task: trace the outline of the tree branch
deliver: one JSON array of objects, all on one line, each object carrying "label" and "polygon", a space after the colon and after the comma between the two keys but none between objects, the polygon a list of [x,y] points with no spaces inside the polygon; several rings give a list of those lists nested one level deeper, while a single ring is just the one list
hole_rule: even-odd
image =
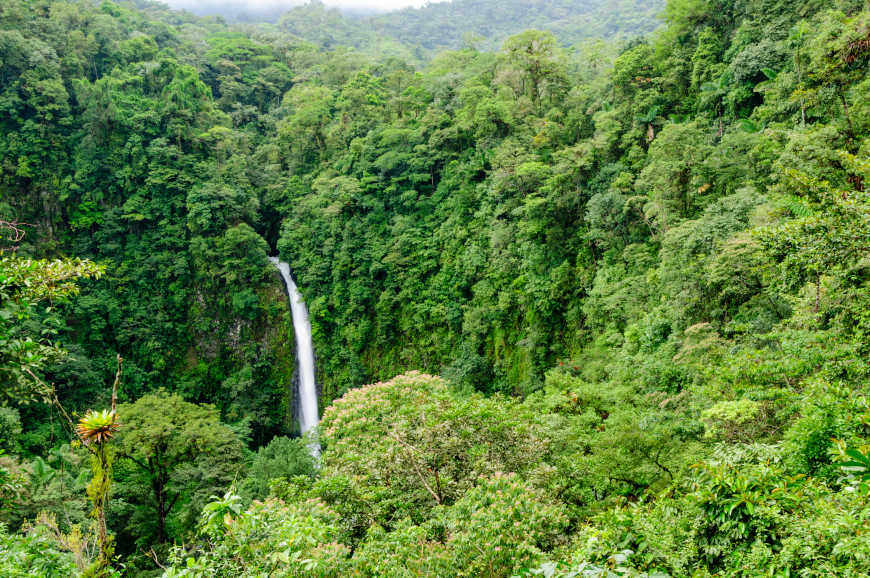
[{"label": "tree branch", "polygon": [[82,443],[91,453],[95,453],[84,441],[78,433],[75,426],[74,422],[60,402],[53,384],[49,385],[42,380],[29,368],[24,367],[24,371],[32,377],[38,384],[44,388],[49,403],[57,409],[70,433]]},{"label": "tree branch", "polygon": [[125,452],[119,452],[119,457],[125,458],[130,460],[144,470],[151,471],[151,468],[146,464],[140,460]]},{"label": "tree branch", "polygon": [[[0,219],[0,231],[4,230],[9,232],[9,238],[12,243],[17,243],[23,239],[26,235],[26,231],[22,227],[34,226],[26,223],[21,223],[15,220],[10,220]],[[14,249],[18,247],[11,247]]]},{"label": "tree branch", "polygon": [[[424,487],[432,496],[439,506],[442,502],[441,498],[438,493],[434,491],[426,481],[424,476],[417,465],[416,460],[412,459],[411,464]],[[388,435],[403,446],[410,449],[413,452],[419,453],[419,451],[411,445],[400,439],[397,435],[392,432],[387,432]]]},{"label": "tree branch", "polygon": [[116,414],[116,410],[117,390],[120,382],[122,371],[122,357],[117,353],[117,369],[113,385],[111,403],[111,410],[112,414]]},{"label": "tree branch", "polygon": [[168,516],[169,513],[173,508],[181,494],[179,491],[170,501],[168,505],[165,510],[165,514]]}]

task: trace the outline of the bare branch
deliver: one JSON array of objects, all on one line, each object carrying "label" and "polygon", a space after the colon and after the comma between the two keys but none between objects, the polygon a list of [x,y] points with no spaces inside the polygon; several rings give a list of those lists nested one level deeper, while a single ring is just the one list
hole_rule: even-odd
[{"label": "bare branch", "polygon": [[24,371],[32,377],[39,385],[43,387],[50,403],[56,407],[71,432],[75,433],[75,427],[74,423],[69,415],[60,403],[53,384],[49,385],[42,381],[30,368],[24,367]]},{"label": "bare branch", "polygon": [[152,546],[146,554],[158,567],[164,570],[167,570],[166,566],[162,565],[158,557]]},{"label": "bare branch", "polygon": [[[5,233],[9,235],[9,240],[13,243],[19,243],[26,235],[25,227],[30,227],[32,225],[12,220],[0,219],[0,233]],[[13,245],[12,249],[18,248]],[[0,249],[1,252],[4,249]]]},{"label": "bare branch", "polygon": [[[431,486],[427,483],[423,474],[417,465],[416,460],[412,458],[411,464],[414,470],[424,487],[432,496],[439,505],[443,502],[439,494],[431,488]],[[400,439],[394,432],[387,432],[390,437],[391,437],[403,446],[415,453],[419,453],[419,451],[411,445]],[[437,473],[436,478],[437,480]]]},{"label": "bare branch", "polygon": [[120,381],[122,373],[122,357],[117,353],[117,369],[113,385],[111,403],[111,410],[112,414],[116,414],[116,409],[117,391]]}]

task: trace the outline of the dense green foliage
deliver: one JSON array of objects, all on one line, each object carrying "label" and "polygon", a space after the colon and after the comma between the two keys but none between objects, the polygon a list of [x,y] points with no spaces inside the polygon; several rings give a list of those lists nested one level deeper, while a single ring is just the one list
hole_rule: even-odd
[{"label": "dense green foliage", "polygon": [[30,530],[23,536],[10,535],[4,526],[0,525],[0,571],[2,575],[11,578],[23,578],[37,576],[48,578],[59,578],[74,575],[76,568],[70,554],[59,552],[54,541],[45,535],[45,529],[39,526]]},{"label": "dense green foliage", "polygon": [[143,396],[133,404],[122,404],[118,409],[124,430],[118,438],[119,463],[114,468],[128,468],[123,477],[123,485],[117,492],[128,505],[137,505],[141,500],[143,507],[133,509],[126,530],[142,544],[163,543],[169,539],[183,536],[182,530],[192,524],[189,518],[195,515],[210,496],[226,487],[235,479],[243,458],[242,445],[235,432],[220,422],[218,411],[211,406],[200,406],[183,401],[178,395],[160,392]]},{"label": "dense green foliage", "polygon": [[246,498],[263,500],[268,497],[272,480],[300,476],[313,476],[316,472],[316,462],[307,445],[299,438],[275,437],[266,445],[260,448],[252,459],[245,478],[240,485],[240,491]]},{"label": "dense green foliage", "polygon": [[[3,402],[27,403],[46,396],[33,372],[44,369],[50,362],[56,362],[64,356],[64,352],[50,341],[50,337],[57,333],[57,325],[63,321],[53,314],[50,307],[39,307],[47,301],[61,300],[77,292],[75,281],[81,277],[98,277],[103,269],[89,261],[16,259],[0,255],[0,380],[5,384],[0,394]],[[4,407],[4,422],[11,425],[11,410]],[[13,444],[13,436],[4,437],[6,444]]]},{"label": "dense green foliage", "polygon": [[[217,108],[209,88],[188,63],[181,30],[120,5],[48,2],[43,4],[12,1],[0,8],[3,36],[0,157],[3,161],[0,190],[5,212],[33,226],[18,249],[18,255],[70,253],[98,261],[113,273],[87,285],[81,296],[54,316],[50,328],[71,352],[66,361],[49,368],[47,379],[57,381],[61,395],[78,407],[105,391],[118,352],[126,359],[123,395],[133,399],[169,380],[190,399],[218,403],[232,422],[248,419],[259,442],[294,427],[285,420],[293,353],[285,338],[289,331],[289,312],[265,258],[266,244],[244,220],[253,220],[259,202],[245,174],[255,170],[225,148],[234,138],[227,115]],[[276,63],[262,73],[276,83],[276,99],[289,84],[290,71]],[[221,37],[213,39],[212,60],[222,60]],[[198,33],[209,37],[208,27]]]},{"label": "dense green foliage", "polygon": [[[563,18],[569,36],[512,28],[518,3],[508,5],[505,24],[478,11],[493,42],[516,31],[490,53],[466,44],[417,68],[406,35],[425,47],[454,46],[455,33],[480,22],[413,22],[416,11],[378,17],[379,26],[396,26],[395,45],[381,45],[318,5],[298,10],[278,24],[236,28],[142,3],[10,0],[0,5],[0,526],[0,571],[64,575],[93,568],[100,528],[87,503],[88,485],[112,481],[106,517],[127,574],[178,576],[763,576],[866,576],[870,571],[870,402],[867,397],[870,345],[870,5],[860,0],[669,0],[662,29],[634,40],[563,45],[588,36],[647,28],[603,21],[601,3],[576,16],[597,22],[585,32]],[[292,331],[284,289],[266,257],[276,252],[289,263],[309,306],[321,389],[320,460],[309,458],[310,439],[292,438]],[[94,470],[56,412],[106,408],[117,354],[125,358],[116,436],[105,447],[104,468]],[[470,2],[428,8],[426,14],[456,20],[451,11],[490,4]],[[523,22],[557,29],[558,17]],[[548,1],[540,6],[557,16],[564,4]]]}]

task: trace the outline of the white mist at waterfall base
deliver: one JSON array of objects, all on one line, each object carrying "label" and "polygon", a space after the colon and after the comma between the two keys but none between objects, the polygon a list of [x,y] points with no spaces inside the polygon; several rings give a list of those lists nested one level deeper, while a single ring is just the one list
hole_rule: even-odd
[{"label": "white mist at waterfall base", "polygon": [[[291,275],[289,265],[275,257],[270,257],[270,261],[277,267],[281,274],[285,283],[290,303],[295,336],[298,368],[298,385],[297,394],[299,413],[298,415],[300,430],[304,434],[318,425],[318,401],[315,377],[315,366],[311,327],[306,306]],[[311,448],[313,454],[319,454],[319,444],[315,442]]]}]

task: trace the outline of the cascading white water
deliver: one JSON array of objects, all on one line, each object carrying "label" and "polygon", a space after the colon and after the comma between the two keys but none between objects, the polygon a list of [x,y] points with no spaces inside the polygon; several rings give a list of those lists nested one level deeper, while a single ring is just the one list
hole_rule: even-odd
[{"label": "cascading white water", "polygon": [[[300,429],[303,434],[307,432],[318,424],[318,402],[315,377],[315,368],[311,329],[310,323],[306,306],[290,273],[289,265],[275,257],[270,257],[270,261],[278,268],[285,282],[290,303],[296,341],[298,369],[298,388],[297,392],[299,412],[298,416]],[[312,447],[312,453],[319,454],[319,447]]]}]

